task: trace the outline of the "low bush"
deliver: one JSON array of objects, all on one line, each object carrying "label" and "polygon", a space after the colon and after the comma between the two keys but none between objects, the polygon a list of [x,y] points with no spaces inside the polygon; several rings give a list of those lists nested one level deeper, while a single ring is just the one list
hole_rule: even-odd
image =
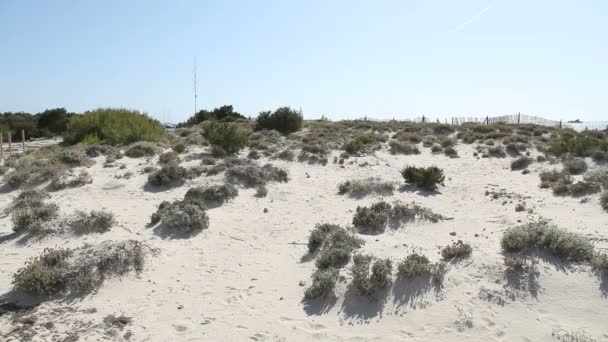
[{"label": "low bush", "polygon": [[42,254],[27,261],[24,267],[18,270],[13,276],[13,285],[18,289],[31,294],[47,296],[70,292],[77,293],[89,292],[98,288],[109,276],[120,276],[134,270],[139,273],[143,270],[145,255],[148,248],[141,242],[132,240],[117,242],[107,241],[94,245],[89,245],[76,249],[46,249]]},{"label": "low bush", "polygon": [[281,107],[272,112],[268,111],[260,113],[256,120],[255,126],[255,130],[258,131],[266,129],[269,130],[275,130],[281,133],[286,134],[292,133],[301,130],[303,123],[303,118],[302,114],[288,107]]},{"label": "low bush", "polygon": [[598,168],[587,171],[584,175],[584,180],[587,182],[600,184],[604,189],[608,189],[608,168],[606,167],[600,167],[602,168]]},{"label": "low bush", "polygon": [[70,118],[64,138],[64,142],[71,144],[81,143],[92,144],[105,143],[111,145],[117,145],[130,144],[139,141],[158,141],[164,132],[162,125],[157,121],[150,118],[145,114],[135,111],[125,109],[105,108],[86,113],[82,115],[75,115]]},{"label": "low bush", "polygon": [[571,196],[575,197],[579,197],[597,193],[601,192],[601,188],[599,184],[595,183],[580,181],[573,184],[568,187],[568,192]]},{"label": "low bush", "polygon": [[271,164],[267,164],[261,167],[255,164],[246,164],[244,165],[236,165],[229,167],[226,171],[226,177],[227,181],[234,184],[239,183],[248,188],[255,187],[264,186],[269,182],[288,182],[289,180],[288,174],[286,170],[276,167]]},{"label": "low bush", "polygon": [[508,252],[531,251],[529,250],[540,249],[547,250],[552,254],[566,260],[576,262],[589,261],[593,257],[594,249],[590,241],[582,236],[554,226],[543,220],[540,220],[508,229],[503,235],[501,239],[501,245],[504,251]]},{"label": "low bush", "polygon": [[320,247],[316,247],[319,251],[315,264],[320,269],[334,268],[338,269],[344,267],[350,260],[351,255],[354,250],[359,248],[363,245],[364,241],[341,227],[326,228],[332,230],[323,237]]},{"label": "low bush", "polygon": [[294,153],[290,149],[286,149],[276,154],[274,158],[279,159],[286,161],[293,161],[295,157]]},{"label": "low bush", "polygon": [[384,232],[387,225],[395,227],[402,223],[406,223],[418,220],[436,222],[443,219],[443,216],[437,214],[426,208],[422,207],[415,203],[407,204],[403,204],[397,201],[392,205],[386,202],[382,201],[373,204],[368,207],[357,207],[352,223],[359,233],[364,234],[378,234]]},{"label": "low bush", "polygon": [[160,222],[167,227],[178,232],[187,233],[193,233],[208,228],[209,224],[209,220],[204,203],[192,200],[182,200],[171,202],[163,201],[159,206],[158,210],[151,216],[151,224],[156,224]]},{"label": "low bush", "polygon": [[177,153],[173,151],[169,151],[169,152],[162,153],[159,157],[159,163],[164,164],[178,164],[181,162]]},{"label": "low bush", "polygon": [[101,211],[92,210],[88,213],[79,210],[68,222],[69,229],[78,235],[93,233],[103,233],[109,231],[116,223],[113,213],[101,210]]},{"label": "low bush", "polygon": [[361,140],[355,139],[353,139],[344,145],[344,149],[347,153],[352,154],[352,155],[357,154],[363,151],[365,146],[364,145]]},{"label": "low bush", "polygon": [[172,149],[175,153],[180,154],[184,153],[186,151],[186,147],[184,143],[177,143],[172,146]]},{"label": "low bush", "polygon": [[[353,275],[352,284],[360,293],[367,296],[371,296],[388,287],[392,282],[392,263],[390,259],[380,259],[373,261],[373,257],[366,255],[355,255],[353,258],[353,264],[351,270]],[[371,274],[370,271],[370,265],[371,267]]]},{"label": "low bush", "polygon": [[136,142],[127,148],[124,153],[128,157],[133,158],[150,157],[158,154],[161,150],[156,144],[149,142]]},{"label": "low bush", "polygon": [[513,171],[526,169],[528,166],[532,164],[533,160],[532,158],[526,156],[522,156],[512,161],[511,166],[511,170],[513,170]]},{"label": "low bush", "polygon": [[458,154],[456,150],[452,147],[446,147],[444,150],[444,154],[449,157],[452,158],[457,158],[458,156]]},{"label": "low bush", "polygon": [[204,132],[203,135],[212,145],[221,147],[226,153],[231,154],[237,153],[240,150],[246,146],[249,140],[250,131],[246,128],[236,123],[228,122],[220,122],[212,120],[205,123],[203,127]]},{"label": "low bush", "polygon": [[16,163],[13,170],[7,173],[3,176],[3,180],[10,188],[17,188],[23,185],[37,185],[63,175],[66,171],[66,166],[57,161],[44,158],[36,159],[30,156],[25,156],[20,158]]},{"label": "low bush", "polygon": [[86,153],[83,151],[71,149],[64,149],[59,153],[58,157],[60,161],[71,166],[81,166],[89,164],[90,160]]},{"label": "low bush", "polygon": [[503,158],[507,156],[506,152],[505,151],[502,146],[496,146],[488,148],[488,155],[491,157],[499,158]]},{"label": "low bush", "polygon": [[148,181],[152,186],[172,187],[179,186],[183,185],[188,177],[188,171],[184,168],[177,165],[170,164],[168,165],[163,165],[162,168],[152,173],[148,177]]},{"label": "low bush", "polygon": [[461,242],[463,241],[458,241],[448,246],[444,247],[441,251],[442,258],[447,261],[455,259],[461,259],[469,257],[472,253],[472,247],[467,243]]},{"label": "low bush", "polygon": [[35,190],[29,190],[21,193],[15,200],[11,206],[13,230],[18,233],[26,233],[33,234],[45,231],[44,224],[50,221],[58,216],[59,208],[55,203],[46,203],[45,199],[49,197],[46,192]]},{"label": "low bush", "polygon": [[309,253],[313,253],[317,252],[322,245],[325,240],[329,235],[338,230],[343,229],[339,225],[331,224],[317,224],[311,233],[309,237],[308,246]]},{"label": "low bush", "polygon": [[335,269],[330,268],[326,269],[318,270],[313,274],[311,286],[306,289],[304,295],[306,299],[311,299],[326,298],[332,296],[334,293],[335,286],[338,279],[339,272]]},{"label": "low bush", "polygon": [[87,184],[91,184],[93,180],[92,179],[89,173],[83,170],[77,176],[64,174],[53,178],[50,184],[51,188],[56,191],[61,190],[68,188],[78,187],[83,186]]},{"label": "low bush", "polygon": [[405,258],[405,259],[398,264],[398,275],[406,277],[414,277],[419,276],[430,275],[432,270],[432,264],[426,256],[413,253]]},{"label": "low bush", "polygon": [[570,158],[563,161],[564,171],[571,175],[578,175],[583,173],[588,170],[587,169],[588,167],[584,159],[580,158]]},{"label": "low bush", "polygon": [[421,167],[407,166],[401,170],[401,173],[406,182],[410,184],[414,184],[419,187],[424,189],[431,190],[435,190],[438,185],[443,185],[445,178],[443,170],[435,166],[427,167]]},{"label": "low bush", "polygon": [[392,195],[394,190],[394,184],[391,182],[387,182],[377,178],[370,178],[364,179],[349,180],[345,182],[338,185],[338,192],[341,196],[347,194],[354,197],[362,197],[374,193],[381,195]]},{"label": "low bush", "polygon": [[420,150],[415,146],[408,143],[402,142],[395,140],[391,140],[389,143],[390,149],[390,153],[393,154],[414,155],[420,154]]},{"label": "low bush", "polygon": [[604,151],[596,150],[591,155],[591,159],[592,157],[593,161],[599,164],[603,164],[608,162],[608,152]]},{"label": "low bush", "polygon": [[214,185],[206,187],[197,187],[189,189],[186,193],[184,198],[187,200],[201,201],[207,204],[221,204],[234,198],[238,195],[238,191],[233,185],[229,184],[224,184],[220,185]]}]

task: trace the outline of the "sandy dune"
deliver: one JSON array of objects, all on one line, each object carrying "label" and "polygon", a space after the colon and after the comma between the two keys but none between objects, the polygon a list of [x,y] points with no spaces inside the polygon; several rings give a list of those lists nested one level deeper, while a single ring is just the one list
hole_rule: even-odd
[{"label": "sandy dune", "polygon": [[[149,258],[144,273],[106,281],[98,292],[82,297],[47,300],[32,311],[37,318],[32,341],[60,341],[74,335],[81,341],[115,340],[149,341],[557,341],[558,336],[583,330],[597,341],[608,341],[608,280],[599,278],[587,266],[565,265],[553,257],[539,258],[537,277],[518,279],[506,276],[499,241],[502,231],[520,223],[541,217],[593,239],[597,249],[608,249],[608,215],[599,208],[597,194],[584,204],[572,197],[556,197],[548,190],[539,189],[538,171],[562,166],[535,162],[527,175],[509,169],[511,159],[475,159],[472,145],[457,145],[460,158],[452,159],[423,150],[420,155],[394,156],[383,150],[372,156],[348,159],[343,167],[330,161],[326,166],[272,160],[272,164],[289,170],[289,183],[270,183],[267,198],[255,198],[255,189],[241,189],[238,197],[220,207],[209,209],[210,228],[190,238],[175,239],[156,229],[146,227],[160,201],[180,199],[191,186],[223,183],[223,175],[197,178],[180,187],[165,191],[147,191],[144,186],[148,177],[140,171],[145,165],[156,164],[156,160],[122,158],[127,169],[102,168],[104,157],[96,158],[96,164],[88,169],[93,179],[93,184],[51,193],[51,200],[59,205],[63,216],[78,210],[105,209],[114,213],[120,224],[107,233],[84,236],[50,236],[38,241],[11,238],[11,216],[0,218],[0,302],[18,299],[23,303],[36,302],[12,291],[11,276],[25,260],[52,246],[71,247],[108,240],[138,239],[158,248],[160,253]],[[439,248],[460,239],[473,245],[473,257],[451,264],[442,289],[431,288],[423,283],[396,281],[385,297],[370,301],[348,288],[350,276],[348,268],[342,269],[336,300],[303,302],[303,293],[314,270],[314,261],[307,257],[307,237],[317,222],[350,225],[356,207],[377,202],[377,195],[359,199],[337,195],[337,185],[347,179],[377,177],[403,184],[399,169],[408,164],[419,166],[437,165],[445,170],[446,182],[435,195],[403,188],[385,200],[415,201],[453,220],[407,224],[379,235],[361,235],[366,242],[361,251],[398,261],[413,251],[422,252],[435,262],[440,258]],[[0,317],[0,334],[7,342],[20,340],[9,332],[19,326],[7,315]],[[110,314],[132,316],[133,322],[122,329],[108,327],[102,319]],[[0,194],[0,208],[5,208],[18,193],[5,191]],[[493,199],[485,193],[505,189],[512,197]],[[529,211],[515,212],[515,205],[524,200]],[[115,179],[129,170],[135,174],[131,179]],[[53,328],[44,328],[44,322],[53,322]],[[198,165],[196,160],[182,164]]]}]

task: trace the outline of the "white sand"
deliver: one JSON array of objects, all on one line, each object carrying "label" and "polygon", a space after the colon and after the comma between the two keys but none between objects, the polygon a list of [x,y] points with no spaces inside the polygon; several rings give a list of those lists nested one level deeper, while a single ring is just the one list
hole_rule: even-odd
[{"label": "white sand", "polygon": [[[76,210],[107,209],[116,215],[119,225],[109,232],[81,237],[57,236],[21,243],[19,239],[10,239],[0,244],[0,300],[23,298],[12,292],[11,276],[27,259],[50,247],[76,247],[105,240],[138,239],[160,249],[160,255],[149,258],[144,273],[106,281],[99,291],[84,297],[46,301],[32,312],[38,317],[34,341],[56,341],[73,333],[83,341],[124,340],[123,334],[130,331],[130,341],[533,341],[557,341],[555,334],[583,330],[599,341],[608,341],[608,280],[601,281],[587,266],[563,266],[558,262],[540,260],[537,284],[523,283],[518,287],[506,280],[499,240],[502,232],[509,227],[542,216],[565,228],[593,239],[597,249],[608,248],[608,214],[602,211],[594,194],[586,204],[569,197],[554,197],[550,190],[539,189],[538,171],[561,166],[533,163],[527,176],[508,168],[512,159],[474,159],[472,145],[457,145],[460,158],[450,159],[442,155],[432,156],[427,148],[418,156],[393,156],[385,152],[362,158],[351,158],[343,168],[331,162],[326,166],[276,161],[271,163],[288,169],[291,180],[285,184],[270,183],[267,198],[255,199],[253,189],[241,190],[238,197],[220,207],[209,210],[210,228],[187,239],[171,239],[146,226],[160,201],[181,199],[190,186],[223,183],[223,175],[197,178],[178,188],[160,192],[144,192],[147,175],[139,174],[142,167],[156,162],[125,158],[117,162],[128,165],[124,170],[102,167],[104,157],[96,158],[97,163],[89,169],[94,183],[82,187],[53,192],[51,201],[58,203],[64,216]],[[307,252],[307,237],[317,222],[350,225],[356,206],[377,202],[378,196],[355,199],[337,194],[337,185],[347,179],[377,177],[402,183],[399,169],[408,163],[418,166],[436,165],[444,169],[447,179],[439,194],[425,197],[415,192],[397,192],[386,200],[415,201],[453,219],[434,224],[426,222],[409,225],[374,236],[361,236],[367,241],[361,251],[398,261],[414,250],[421,251],[435,262],[440,258],[438,248],[462,238],[474,247],[471,259],[451,265],[442,290],[426,289],[415,283],[396,282],[381,301],[372,301],[346,289],[351,276],[348,267],[340,272],[346,278],[337,286],[337,300],[307,305],[301,300],[314,268],[314,261],[303,259]],[[521,195],[533,213],[515,211],[516,200],[503,206],[502,199],[491,201],[484,191],[501,189]],[[134,322],[112,337],[101,321],[108,314],[131,316]],[[0,317],[0,337],[15,328],[8,314]],[[10,217],[0,218],[0,238],[12,232]],[[7,206],[18,192],[0,193],[0,208]],[[113,178],[127,171],[136,174],[129,180]],[[41,326],[49,320],[55,324],[50,330]],[[372,165],[363,168],[357,165],[365,161]],[[194,160],[184,165],[198,165]]]}]

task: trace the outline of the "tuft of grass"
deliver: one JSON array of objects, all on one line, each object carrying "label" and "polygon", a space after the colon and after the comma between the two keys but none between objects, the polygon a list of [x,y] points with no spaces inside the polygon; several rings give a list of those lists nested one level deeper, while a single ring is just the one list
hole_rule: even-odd
[{"label": "tuft of grass", "polygon": [[11,207],[12,216],[13,230],[18,233],[38,233],[44,231],[44,224],[57,217],[58,217],[59,207],[53,203],[46,203],[45,200],[49,197],[47,193],[39,190],[29,190],[23,192],[16,198]]},{"label": "tuft of grass", "polygon": [[511,170],[513,170],[513,171],[526,169],[528,166],[532,164],[533,160],[532,158],[526,156],[522,156],[512,161],[511,166]]},{"label": "tuft of grass", "polygon": [[414,184],[421,188],[429,190],[435,190],[438,185],[443,185],[445,178],[443,170],[435,166],[427,167],[421,167],[407,166],[401,170],[401,173],[406,182],[410,184]]},{"label": "tuft of grass", "polygon": [[305,299],[311,299],[326,298],[332,296],[334,293],[335,286],[338,279],[339,272],[335,269],[329,268],[327,269],[317,270],[313,275],[312,279],[312,283],[310,287],[306,289],[304,295]]},{"label": "tuft of grass", "polygon": [[608,167],[602,167],[594,169],[593,169],[586,172],[583,177],[585,181],[592,183],[596,183],[601,184],[601,185],[604,189],[608,189]]},{"label": "tuft of grass", "polygon": [[459,259],[468,258],[472,253],[472,248],[469,244],[459,240],[459,241],[445,247],[441,251],[442,258],[447,261],[455,259]]},{"label": "tuft of grass", "polygon": [[201,201],[207,204],[221,204],[234,198],[238,195],[238,191],[233,185],[229,184],[224,184],[220,185],[214,185],[206,187],[197,187],[189,189],[186,193],[184,198],[187,200]]},{"label": "tuft of grass", "polygon": [[97,211],[93,210],[89,213],[79,211],[69,220],[68,225],[73,232],[80,235],[94,233],[104,233],[110,230],[116,223],[116,221],[113,213],[106,211]]},{"label": "tuft of grass", "polygon": [[392,195],[394,191],[394,184],[391,182],[382,181],[381,179],[377,178],[370,178],[364,179],[348,180],[345,182],[338,185],[338,194],[343,195],[348,194],[349,196],[356,197],[362,197],[374,193],[381,195]]},{"label": "tuft of grass", "polygon": [[64,149],[59,153],[58,157],[60,161],[71,166],[82,166],[90,164],[90,160],[86,153],[83,151],[72,149]]},{"label": "tuft of grass", "polygon": [[157,154],[162,150],[155,144],[150,142],[140,141],[142,142],[137,142],[129,146],[124,152],[125,156],[132,158],[150,157]]},{"label": "tuft of grass", "polygon": [[509,252],[530,251],[528,250],[541,249],[546,250],[556,256],[569,261],[578,262],[589,261],[593,257],[594,249],[590,241],[579,234],[573,233],[550,224],[544,220],[540,220],[508,229],[503,235],[501,239],[501,245],[504,251]]},{"label": "tuft of grass", "polygon": [[488,148],[488,154],[490,157],[499,158],[505,158],[507,155],[505,151],[502,146],[496,146]]},{"label": "tuft of grass", "polygon": [[147,246],[138,241],[132,240],[117,242],[107,241],[94,245],[86,245],[77,249],[46,249],[42,254],[27,261],[25,265],[14,274],[12,283],[18,289],[31,294],[47,296],[71,292],[76,293],[85,293],[99,288],[107,277],[123,275],[133,270],[139,273],[143,270],[144,262]]},{"label": "tuft of grass", "polygon": [[456,158],[458,157],[458,153],[457,152],[453,147],[449,146],[444,149],[444,154],[449,157],[452,158]]},{"label": "tuft of grass", "polygon": [[363,255],[359,254],[354,256],[351,271],[353,275],[352,284],[360,293],[367,296],[371,296],[387,288],[392,282],[392,261],[389,259],[378,259],[374,261],[373,257],[369,255]]},{"label": "tuft of grass", "polygon": [[229,183],[240,183],[247,188],[264,186],[269,182],[288,182],[289,180],[288,174],[286,170],[276,167],[271,164],[267,164],[261,167],[255,164],[241,164],[237,165],[231,166],[226,170],[226,178]]}]

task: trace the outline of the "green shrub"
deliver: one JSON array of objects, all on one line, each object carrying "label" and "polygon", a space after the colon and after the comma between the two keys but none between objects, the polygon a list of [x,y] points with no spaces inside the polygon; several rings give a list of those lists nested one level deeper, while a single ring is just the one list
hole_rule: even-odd
[{"label": "green shrub", "polygon": [[544,249],[548,251],[552,254],[566,260],[577,262],[588,261],[593,257],[594,249],[590,241],[582,236],[554,226],[543,220],[533,222],[508,229],[503,235],[501,239],[501,247],[507,252],[516,252],[535,249]]},{"label": "green shrub", "polygon": [[224,184],[220,185],[214,185],[206,187],[197,187],[189,189],[186,193],[184,198],[187,200],[201,201],[207,204],[221,204],[234,198],[238,195],[238,191],[233,185],[229,184]]},{"label": "green shrub", "polygon": [[180,201],[174,201],[173,203],[165,201],[161,203],[156,213],[152,214],[151,223],[156,224],[160,222],[167,227],[176,231],[186,233],[193,233],[208,228],[209,224],[209,220],[204,203],[199,201],[187,200]]},{"label": "green shrub", "polygon": [[591,264],[594,269],[599,272],[607,272],[608,270],[608,254],[602,253],[604,254],[602,254],[597,253],[591,260]]},{"label": "green shrub", "polygon": [[601,184],[604,189],[608,189],[608,168],[604,167],[600,168],[598,168],[587,171],[584,176],[584,180],[591,183],[596,183]]},{"label": "green shrub", "polygon": [[29,190],[21,193],[14,201],[11,206],[10,210],[12,214],[13,231],[19,233],[26,232],[31,234],[40,232],[44,230],[43,225],[58,216],[59,207],[53,203],[46,203],[45,199],[49,197],[46,192],[35,190]]},{"label": "green shrub", "polygon": [[458,154],[456,150],[452,147],[446,147],[444,150],[444,154],[449,157],[452,158],[457,158],[458,156]]},{"label": "green shrub", "polygon": [[305,299],[312,299],[325,298],[329,297],[334,294],[335,285],[338,279],[339,274],[338,270],[329,268],[329,269],[318,270],[313,274],[312,283],[310,287],[306,289],[304,295]]},{"label": "green shrub", "polygon": [[170,164],[162,166],[162,168],[152,173],[148,177],[148,181],[151,185],[155,186],[172,187],[179,186],[183,185],[188,177],[188,171],[184,168],[177,165]]},{"label": "green shrub", "polygon": [[421,188],[429,190],[433,190],[437,188],[437,185],[443,185],[445,178],[443,170],[435,166],[427,167],[422,167],[406,166],[401,172],[402,175],[406,182],[410,184],[414,184]]},{"label": "green shrub", "polygon": [[274,158],[280,159],[286,161],[293,161],[295,157],[294,152],[289,149],[285,149],[278,153]]},{"label": "green shrub", "polygon": [[256,132],[265,129],[270,130],[275,130],[281,133],[286,134],[292,133],[301,130],[303,123],[303,118],[302,114],[288,107],[281,107],[272,112],[268,111],[260,113],[256,120],[255,128]]},{"label": "green shrub", "polygon": [[317,224],[311,233],[309,237],[308,246],[309,253],[314,253],[318,251],[327,237],[327,236],[342,228],[338,225],[332,224]]},{"label": "green shrub", "polygon": [[415,146],[408,143],[402,142],[396,140],[392,140],[389,142],[390,152],[392,154],[414,155],[420,154],[420,150]]},{"label": "green shrub", "polygon": [[430,221],[434,223],[444,218],[441,215],[434,213],[430,210],[414,203],[408,204],[403,204],[397,201],[392,205],[386,202],[382,201],[373,204],[368,207],[357,207],[352,223],[355,228],[362,234],[378,234],[384,232],[387,225],[393,226],[397,226],[401,224],[418,220],[423,220]]},{"label": "green shrub", "polygon": [[583,173],[588,170],[586,169],[588,168],[586,163],[584,159],[580,158],[570,158],[563,161],[564,169],[565,172],[572,175],[578,175]]},{"label": "green shrub", "polygon": [[331,232],[328,233],[324,238],[315,262],[318,269],[336,268],[340,268],[346,265],[350,260],[351,255],[354,250],[359,248],[363,245],[364,241],[341,227],[333,227]]},{"label": "green shrub", "polygon": [[231,183],[241,183],[247,188],[263,186],[272,181],[277,182],[288,182],[289,180],[288,174],[286,170],[274,166],[270,164],[267,164],[262,167],[254,164],[247,164],[245,165],[235,165],[226,170],[226,179]]},{"label": "green shrub", "polygon": [[[372,265],[373,258],[368,255],[355,255],[353,258],[353,265],[351,271],[353,275],[352,284],[361,294],[368,296],[374,295],[378,292],[387,288],[392,282],[391,278],[392,274],[392,263],[390,259],[381,259],[375,260]],[[371,266],[371,275],[370,272],[370,264]]]},{"label": "green shrub", "polygon": [[30,155],[19,159],[15,166],[14,170],[7,173],[3,176],[3,180],[10,188],[17,188],[22,185],[37,185],[63,175],[66,171],[66,167],[61,163],[56,161],[43,158],[39,159],[33,159]]},{"label": "green shrub", "polygon": [[354,197],[360,197],[365,196],[372,193],[376,193],[382,195],[392,195],[394,190],[394,184],[391,182],[386,182],[381,180],[377,178],[370,178],[364,179],[348,180],[345,182],[338,185],[339,194],[342,195],[348,194]]},{"label": "green shrub", "polygon": [[574,197],[579,197],[597,193],[601,192],[601,188],[599,184],[595,183],[587,182],[583,181],[579,181],[569,186],[568,191],[569,194]]},{"label": "green shrub", "polygon": [[463,241],[458,241],[448,246],[444,247],[441,251],[442,258],[447,261],[454,259],[460,259],[469,257],[472,253],[472,247],[467,243],[461,242]]},{"label": "green shrub", "polygon": [[89,245],[76,249],[46,249],[42,254],[27,261],[24,267],[20,269],[14,274],[12,283],[17,289],[31,294],[47,296],[70,292],[78,293],[89,292],[98,288],[108,276],[120,276],[134,270],[138,273],[142,271],[147,247],[141,242],[132,240],[117,242],[107,241],[94,245]]},{"label": "green shrub", "polygon": [[124,154],[129,157],[134,158],[148,157],[153,156],[160,152],[161,150],[156,144],[148,142],[136,142],[127,148]]},{"label": "green shrub", "polygon": [[531,158],[526,156],[522,156],[512,161],[511,166],[511,170],[515,171],[516,170],[521,170],[527,168],[531,163],[532,165],[533,159]]},{"label": "green shrub", "polygon": [[496,146],[494,147],[490,147],[488,150],[488,155],[491,157],[499,158],[503,158],[507,156],[506,152],[505,151],[502,146]]},{"label": "green shrub", "polygon": [[180,160],[177,153],[173,151],[167,151],[169,152],[162,153],[159,157],[159,163],[164,164],[177,164],[181,161]]},{"label": "green shrub", "polygon": [[224,121],[236,121],[246,119],[243,115],[235,111],[234,110],[232,105],[224,105],[211,111],[205,110],[206,109],[201,110],[191,117],[185,122],[178,125],[178,127],[190,126],[195,125],[199,123],[211,120]]},{"label": "green shrub", "polygon": [[398,275],[406,277],[414,277],[419,276],[430,275],[432,271],[432,265],[426,256],[414,253],[406,257],[407,258],[402,261],[398,264]]},{"label": "green shrub", "polygon": [[203,136],[213,145],[221,147],[226,153],[231,154],[237,153],[241,149],[246,146],[249,140],[250,131],[247,129],[236,123],[228,122],[220,122],[212,120],[205,123],[203,126],[204,131]]},{"label": "green shrub", "polygon": [[137,111],[133,111],[125,109],[109,108],[100,109],[80,115],[75,115],[70,118],[64,138],[64,142],[70,144],[83,143],[87,144],[104,143],[111,145],[115,145],[130,144],[139,141],[156,141],[160,138],[164,131],[162,125],[157,121]]},{"label": "green shrub", "polygon": [[98,211],[93,210],[89,213],[79,211],[69,220],[68,224],[70,228],[75,234],[102,233],[109,231],[116,223],[114,216],[111,212],[100,210],[102,211]]},{"label": "green shrub", "polygon": [[186,151],[186,147],[185,144],[181,143],[178,143],[174,145],[173,144],[172,149],[175,153],[180,154],[184,153]]},{"label": "green shrub", "polygon": [[76,166],[76,165],[81,166],[90,163],[89,157],[87,155],[84,151],[69,149],[63,149],[59,154],[59,160],[64,163],[69,165]]},{"label": "green shrub", "polygon": [[344,145],[344,149],[347,153],[352,154],[357,154],[363,151],[364,147],[365,147],[362,141],[358,139],[353,139]]}]

